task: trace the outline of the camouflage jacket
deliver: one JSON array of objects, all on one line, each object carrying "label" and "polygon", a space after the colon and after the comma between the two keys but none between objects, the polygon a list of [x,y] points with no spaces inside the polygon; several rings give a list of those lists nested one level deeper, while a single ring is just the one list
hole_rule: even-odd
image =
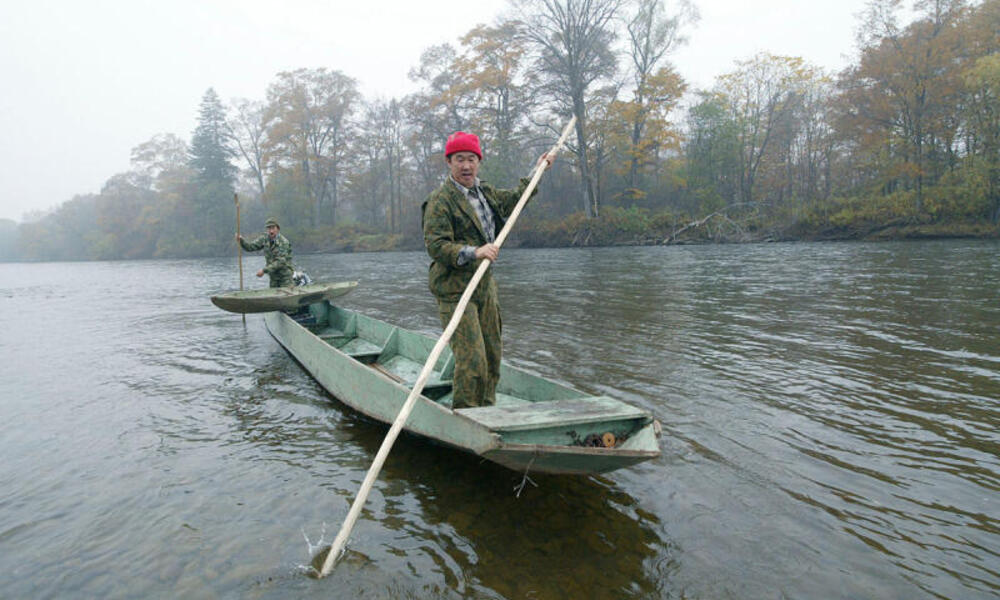
[{"label": "camouflage jacket", "polygon": [[263,270],[270,276],[286,269],[289,275],[293,270],[291,243],[279,232],[272,243],[267,235],[263,234],[248,243],[245,239],[239,240],[242,248],[248,251],[257,251],[263,249],[266,265]]},{"label": "camouflage jacket", "polygon": [[[458,264],[459,252],[466,246],[478,247],[488,242],[475,210],[464,195],[447,177],[442,185],[429,195],[422,206],[422,221],[425,245],[432,260],[429,270],[429,288],[437,298],[447,301],[458,301],[482,260],[475,260],[462,265]],[[487,202],[494,212],[495,235],[499,233],[529,183],[529,179],[523,177],[518,188],[509,190],[497,189],[485,182],[480,182],[479,186]],[[485,286],[491,280],[491,272],[487,271],[481,284]]]}]

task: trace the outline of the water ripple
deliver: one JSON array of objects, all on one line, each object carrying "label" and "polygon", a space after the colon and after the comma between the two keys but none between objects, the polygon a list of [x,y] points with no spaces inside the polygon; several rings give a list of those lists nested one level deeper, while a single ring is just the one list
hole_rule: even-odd
[{"label": "water ripple", "polygon": [[[0,266],[0,380],[6,382],[0,402],[0,539],[1,597],[211,596],[273,598],[323,595],[414,598],[681,598],[861,597],[964,598],[1000,595],[1000,526],[995,505],[1000,486],[1000,308],[1000,254],[995,243],[938,242],[904,244],[828,244],[506,251],[496,267],[503,309],[505,355],[512,364],[591,393],[612,395],[647,409],[663,424],[662,458],[600,478],[537,477],[520,498],[511,493],[523,476],[408,436],[398,439],[354,532],[348,555],[329,580],[315,581],[301,575],[310,558],[300,532],[314,538],[340,524],[387,430],[333,400],[268,336],[258,315],[242,319],[211,307],[207,295],[236,286],[233,259]],[[313,278],[362,282],[343,302],[372,316],[434,335],[440,331],[422,253],[299,256]]]}]

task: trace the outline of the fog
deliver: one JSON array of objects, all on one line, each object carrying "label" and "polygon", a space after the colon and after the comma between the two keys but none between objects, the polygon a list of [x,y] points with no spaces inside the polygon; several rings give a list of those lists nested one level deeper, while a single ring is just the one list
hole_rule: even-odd
[{"label": "fog", "polygon": [[[472,4],[433,0],[368,3],[295,0],[281,4],[249,0],[151,2],[146,0],[73,2],[21,1],[0,4],[0,71],[5,91],[0,96],[0,219],[24,220],[26,213],[49,210],[79,194],[96,193],[110,176],[128,169],[131,149],[158,133],[173,133],[188,140],[196,123],[198,102],[210,86],[226,101],[239,97],[261,99],[277,72],[303,67],[336,69],[357,80],[366,97],[398,97],[414,89],[406,74],[418,63],[422,51],[433,44],[452,43],[479,23],[490,23],[510,8],[505,0],[481,0]],[[694,90],[711,87],[715,77],[757,52],[799,56],[816,65],[835,71],[845,65],[853,48],[853,34],[864,0],[827,0],[805,3],[795,0],[771,0],[748,3],[731,0],[703,0],[695,4],[702,19],[684,30],[688,40],[670,59]]]}]

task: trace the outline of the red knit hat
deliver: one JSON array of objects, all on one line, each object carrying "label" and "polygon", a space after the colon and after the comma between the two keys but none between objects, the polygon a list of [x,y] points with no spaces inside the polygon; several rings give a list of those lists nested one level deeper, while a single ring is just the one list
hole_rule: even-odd
[{"label": "red knit hat", "polygon": [[457,131],[448,137],[445,147],[445,156],[447,157],[457,152],[466,151],[474,153],[482,160],[482,154],[478,135]]}]

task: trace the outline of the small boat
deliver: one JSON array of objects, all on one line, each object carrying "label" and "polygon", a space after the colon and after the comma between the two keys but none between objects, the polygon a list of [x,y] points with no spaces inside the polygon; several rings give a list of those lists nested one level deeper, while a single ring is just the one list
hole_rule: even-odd
[{"label": "small boat", "polygon": [[357,286],[356,280],[351,282],[317,283],[299,286],[270,288],[228,292],[210,297],[212,303],[224,310],[236,313],[258,313],[276,311],[294,311],[315,303],[335,298],[346,294]]},{"label": "small boat", "polygon": [[[496,406],[452,409],[452,379],[454,360],[449,347],[442,353],[404,427],[407,431],[474,454],[519,472],[586,474],[607,472],[658,457],[660,425],[649,412],[611,397],[590,395],[502,363]],[[270,333],[332,396],[361,413],[384,423],[393,423],[408,396],[437,340],[323,301],[295,315],[272,311],[263,318]]]}]

